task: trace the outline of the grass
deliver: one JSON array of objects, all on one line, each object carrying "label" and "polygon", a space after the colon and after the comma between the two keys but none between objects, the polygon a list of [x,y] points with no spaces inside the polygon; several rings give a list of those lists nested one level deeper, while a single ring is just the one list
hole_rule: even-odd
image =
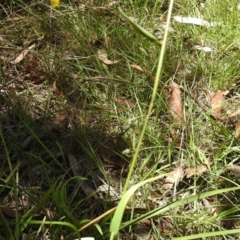
[{"label": "grass", "polygon": [[[239,238],[239,184],[236,174],[227,170],[227,166],[239,164],[239,140],[234,138],[236,117],[223,121],[212,118],[209,112],[199,108],[196,99],[206,105],[207,91],[229,90],[224,105],[224,112],[238,110],[239,86],[239,49],[238,2],[207,1],[203,6],[197,1],[174,1],[172,15],[167,1],[122,1],[117,3],[109,1],[62,1],[60,7],[52,9],[46,1],[4,1],[0,7],[0,65],[1,103],[0,107],[1,139],[0,151],[1,171],[0,239],[72,239],[90,236],[96,239],[130,239],[135,236],[147,239],[229,239]],[[172,80],[188,91],[181,91],[186,121],[184,125],[175,123],[171,115],[165,93]],[[173,170],[177,167],[197,169],[204,165],[208,169],[202,174],[195,173],[190,177],[185,176],[178,182],[176,175],[171,189],[165,189],[166,179],[170,179]],[[201,17],[210,22],[221,22],[219,26],[210,28],[178,23],[172,17],[179,16]],[[19,63],[11,63],[23,50],[35,45]],[[97,54],[104,49],[111,64],[104,64]],[[211,47],[215,51],[205,52],[193,49],[195,45]],[[170,18],[170,32],[164,32],[168,13]],[[120,201],[113,200],[111,193],[118,197]],[[161,43],[155,41],[158,36]]]}]

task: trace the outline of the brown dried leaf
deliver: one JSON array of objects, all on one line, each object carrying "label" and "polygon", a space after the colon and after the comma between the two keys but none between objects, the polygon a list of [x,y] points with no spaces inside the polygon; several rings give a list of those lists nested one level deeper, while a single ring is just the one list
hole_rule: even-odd
[{"label": "brown dried leaf", "polygon": [[196,176],[201,176],[204,172],[208,171],[208,169],[206,165],[201,165],[196,168],[186,168],[185,171],[186,177],[189,178],[195,175]]},{"label": "brown dried leaf", "polygon": [[27,54],[28,54],[29,50],[33,49],[36,45],[34,44],[30,46],[26,49],[21,52],[14,60],[9,63],[14,64],[16,64],[22,61]]},{"label": "brown dried leaf", "polygon": [[145,71],[141,66],[134,64],[132,64],[128,65],[132,68],[133,68],[141,72],[145,72]]},{"label": "brown dried leaf", "polygon": [[106,65],[112,65],[117,63],[120,61],[114,60],[109,60],[107,55],[107,51],[104,49],[98,49],[97,54],[98,54],[98,58]]},{"label": "brown dried leaf", "polygon": [[170,85],[170,89],[168,93],[168,102],[171,114],[172,114],[173,118],[176,123],[181,123],[183,119],[182,103],[181,96],[180,86],[177,83],[173,82]]},{"label": "brown dried leaf", "polygon": [[236,122],[238,123],[235,124],[235,132],[234,137],[237,138],[240,136],[240,120]]},{"label": "brown dried leaf", "polygon": [[219,89],[216,93],[210,92],[208,92],[207,97],[207,99],[210,104],[212,108],[211,113],[214,115],[218,115],[222,112],[223,106],[223,102],[222,104],[224,97],[224,92],[223,92],[220,90]]},{"label": "brown dried leaf", "polygon": [[14,218],[16,217],[16,211],[12,209],[7,206],[1,206],[0,210],[6,215],[9,217]]},{"label": "brown dried leaf", "polygon": [[114,101],[119,104],[123,106],[130,107],[131,108],[135,108],[136,105],[133,103],[129,101],[125,100],[123,100],[115,98]]},{"label": "brown dried leaf", "polygon": [[167,178],[166,178],[163,186],[164,190],[168,190],[172,188],[175,183],[175,186],[177,186],[182,179],[183,179],[185,174],[183,168],[179,166],[180,167],[176,167],[173,171],[168,174]]},{"label": "brown dried leaf", "polygon": [[139,71],[143,73],[146,73],[151,80],[154,81],[154,75],[153,77],[152,72],[146,69],[144,69],[140,66],[135,64],[131,64],[128,66]]}]

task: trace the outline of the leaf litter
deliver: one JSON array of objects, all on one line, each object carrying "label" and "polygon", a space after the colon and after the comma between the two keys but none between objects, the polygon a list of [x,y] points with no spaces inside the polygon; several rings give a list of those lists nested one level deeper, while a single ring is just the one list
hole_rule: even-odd
[{"label": "leaf litter", "polygon": [[98,49],[97,52],[99,60],[106,65],[113,65],[119,62],[119,60],[109,60],[108,55],[106,49],[102,48],[103,49]]},{"label": "leaf litter", "polygon": [[177,83],[173,82],[169,85],[168,92],[166,93],[169,107],[171,113],[175,123],[182,123],[183,121],[183,103],[182,103],[180,87]]},{"label": "leaf litter", "polygon": [[163,189],[166,191],[170,190],[174,185],[177,186],[178,186],[179,182],[183,180],[185,174],[183,168],[181,166],[177,166],[179,167],[174,168],[174,170],[168,174],[166,179],[165,180],[163,185]]},{"label": "leaf litter", "polygon": [[224,93],[220,90],[216,91],[218,92],[208,92],[207,95],[207,99],[210,104],[210,105],[212,109],[211,108],[211,113],[215,116],[220,115],[223,109],[223,107]]},{"label": "leaf litter", "polygon": [[119,98],[114,98],[114,101],[119,104],[123,106],[131,108],[135,108],[137,106],[135,104],[127,100],[117,99]]},{"label": "leaf litter", "polygon": [[[189,178],[193,176],[200,176],[204,174],[208,170],[207,165],[201,165],[194,168],[192,167],[187,168],[179,167],[175,167],[173,171],[169,173],[169,175],[166,179],[164,185],[165,190],[171,189],[173,186],[177,186],[183,179],[184,177]],[[183,113],[183,104],[181,96],[181,89],[178,84],[173,82],[174,83],[170,84],[167,98],[168,98],[169,109],[175,123],[182,123],[184,118]],[[222,103],[223,103],[222,93],[218,93],[218,92],[209,97],[209,101],[211,108],[211,114],[217,116],[222,114],[223,107]],[[217,26],[212,23],[202,20],[202,21],[187,17],[187,19],[180,18],[182,23],[188,23],[206,27],[210,27]],[[107,51],[105,50],[103,51],[98,51],[98,57],[101,62],[106,65],[111,65],[115,64],[120,61],[110,60],[108,57]],[[120,96],[119,98],[112,99],[120,105],[134,108],[135,104],[134,104],[126,100],[121,100],[125,98]],[[73,163],[78,159],[72,154],[68,153],[68,158],[70,165],[74,173],[74,166],[77,166]],[[62,120],[65,120],[66,115],[59,114],[54,121],[54,125],[61,125]],[[20,63],[28,53],[24,53],[19,55],[14,61],[13,59],[13,64],[17,64],[19,60]],[[145,72],[143,68],[137,65],[133,66],[129,66],[141,72]],[[176,137],[176,132],[171,130],[171,136],[174,140]],[[199,47],[198,51],[199,50],[208,52],[209,48]],[[237,131],[240,125],[236,124],[236,130],[235,135],[236,139],[239,135],[238,135]],[[238,170],[229,167],[228,170],[237,172]],[[57,90],[52,92],[60,94]],[[73,173],[76,177],[80,174]],[[44,133],[48,132],[48,127],[44,132]],[[54,130],[51,127],[50,131]],[[44,82],[41,80],[40,84]],[[30,146],[28,142],[27,146]],[[103,160],[105,158],[102,156]],[[115,159],[110,159],[113,161]],[[56,84],[56,81],[53,83]]]},{"label": "leaf litter", "polygon": [[31,49],[35,48],[36,45],[34,44],[30,46],[26,49],[21,52],[14,60],[10,61],[11,64],[16,64],[21,62],[29,52]]},{"label": "leaf litter", "polygon": [[240,134],[240,120],[238,120],[235,124],[235,131],[234,136],[235,138],[239,138]]}]

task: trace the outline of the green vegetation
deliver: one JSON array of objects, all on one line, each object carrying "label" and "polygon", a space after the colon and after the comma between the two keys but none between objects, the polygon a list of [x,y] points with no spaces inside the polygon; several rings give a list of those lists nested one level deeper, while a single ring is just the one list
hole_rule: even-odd
[{"label": "green vegetation", "polygon": [[[0,167],[0,239],[80,239],[87,236],[97,239],[234,239],[240,238],[239,203],[239,125],[239,45],[240,27],[238,23],[239,5],[237,1],[157,0],[126,1],[86,0],[62,1],[59,8],[51,8],[48,1],[8,0],[0,4],[0,92]],[[198,24],[178,22],[184,20],[178,16],[197,18]]]}]

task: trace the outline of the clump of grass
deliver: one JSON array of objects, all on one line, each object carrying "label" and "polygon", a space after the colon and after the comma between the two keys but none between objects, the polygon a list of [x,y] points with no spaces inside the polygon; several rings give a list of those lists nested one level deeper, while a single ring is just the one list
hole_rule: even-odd
[{"label": "clump of grass", "polygon": [[[148,219],[151,223],[148,233],[155,239],[195,239],[204,237],[211,239],[228,239],[239,234],[238,205],[239,184],[236,177],[226,171],[227,165],[238,165],[239,143],[234,137],[234,122],[222,122],[211,118],[208,112],[204,112],[187,93],[182,93],[186,121],[185,125],[178,125],[173,122],[164,92],[170,81],[180,83],[200,101],[205,102],[205,93],[210,90],[230,90],[230,98],[240,93],[233,85],[238,83],[238,9],[236,3],[227,8],[224,2],[208,1],[204,6],[196,1],[171,1],[173,9],[164,1],[124,1],[118,4],[122,10],[118,11],[117,7],[106,1],[79,2],[62,1],[59,8],[53,9],[43,1],[35,3],[23,1],[5,1],[1,6],[1,62],[2,69],[0,77],[2,92],[0,109],[1,131],[1,160],[3,167],[1,178],[1,196],[2,205],[0,213],[0,238],[5,239],[31,239],[60,236],[69,239],[76,237],[91,236],[97,239],[112,239],[120,233],[128,237]],[[168,192],[164,190],[164,181],[176,167],[197,169],[199,165],[206,163],[209,158],[208,170],[201,176],[197,174],[190,178],[185,177]],[[177,15],[200,17],[212,22],[217,20],[221,25],[211,28],[176,23],[169,17]],[[98,191],[103,183],[112,184],[122,200],[117,203],[111,200],[110,185],[105,193]],[[109,60],[119,60],[117,64],[105,65],[98,56],[99,49],[105,49]],[[20,53],[34,43],[34,48],[17,64],[11,63]],[[195,45],[210,46],[214,51],[210,53],[194,50]],[[168,33],[163,31],[165,22],[170,23],[172,30]],[[170,141],[174,131],[176,138]],[[78,164],[71,163],[74,158]]]}]

